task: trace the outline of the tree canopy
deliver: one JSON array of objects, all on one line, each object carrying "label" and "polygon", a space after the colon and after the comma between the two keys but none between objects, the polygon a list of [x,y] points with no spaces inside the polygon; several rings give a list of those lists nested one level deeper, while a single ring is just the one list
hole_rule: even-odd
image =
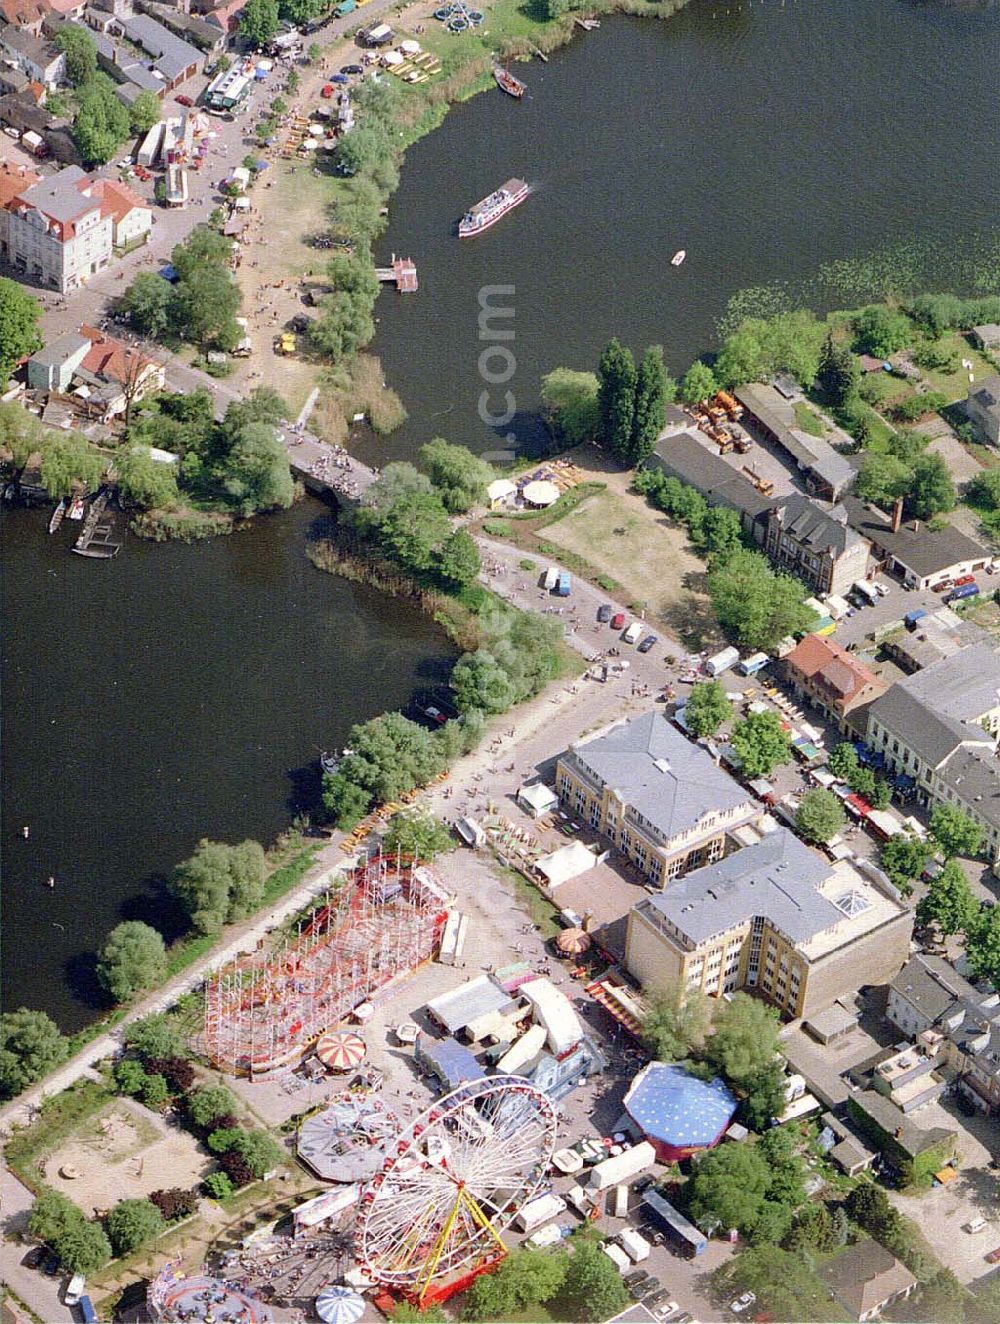
[{"label": "tree canopy", "polygon": [[142,507],[164,509],[176,504],[179,495],[176,473],[177,466],[154,459],[150,447],[139,445],[126,445],[116,454],[115,465],[121,491],[126,500]]},{"label": "tree canopy", "polygon": [[160,122],[161,116],[161,104],[155,92],[147,89],[139,93],[129,108],[130,126],[132,132],[137,135],[147,133],[152,127]]},{"label": "tree canopy", "polygon": [[647,990],[646,999],[647,1012],[642,1024],[642,1036],[647,1049],[659,1060],[671,1063],[685,1059],[693,1049],[701,1049],[711,1026],[711,1011],[708,1000],[700,992],[691,992],[685,997],[678,986]]},{"label": "tree canopy", "polygon": [[978,852],[983,836],[982,828],[967,814],[956,806],[942,802],[932,810],[930,822],[930,830],[932,836],[945,855],[949,857],[957,855],[973,856]]},{"label": "tree canopy", "polygon": [[598,404],[601,422],[601,439],[622,463],[628,463],[631,457],[637,378],[637,372],[631,351],[613,338],[605,347],[600,357],[597,373],[598,387]]},{"label": "tree canopy", "polygon": [[0,1015],[0,1095],[10,1098],[60,1064],[68,1054],[68,1044],[51,1018],[44,1012],[23,1007]]},{"label": "tree canopy", "polygon": [[41,311],[41,306],[36,298],[17,282],[4,277],[0,279],[0,381],[5,385],[19,360],[40,350],[44,342],[38,324]]},{"label": "tree canopy", "polygon": [[778,1036],[780,1025],[777,1013],[772,1007],[738,990],[728,1002],[722,1002],[715,1013],[712,1034],[706,1041],[702,1055],[728,1080],[739,1087],[778,1058]]},{"label": "tree canopy", "polygon": [[159,984],[166,974],[166,950],[162,936],[150,926],[140,921],[124,921],[113,928],[100,949],[97,970],[98,980],[115,1002],[124,1002],[140,990]]},{"label": "tree canopy", "polygon": [[806,792],[801,801],[796,812],[796,825],[800,833],[810,841],[821,843],[829,842],[845,825],[846,817],[841,801],[832,791],[817,788]]},{"label": "tree canopy", "polygon": [[557,1317],[581,1322],[604,1321],[625,1307],[629,1299],[619,1271],[611,1260],[594,1241],[582,1240],[576,1246],[567,1266],[562,1286],[555,1299],[556,1307],[552,1312]]},{"label": "tree canopy", "polygon": [[73,86],[78,88],[93,79],[97,72],[97,50],[95,41],[90,31],[79,23],[64,25],[56,34],[54,41],[56,46],[65,53],[67,81]]},{"label": "tree canopy", "polygon": [[733,727],[731,742],[739,757],[744,775],[750,778],[769,776],[777,766],[789,761],[791,757],[791,747],[788,735],[782,726],[779,716],[773,711],[751,713]]},{"label": "tree canopy", "polygon": [[598,383],[596,374],[567,368],[556,368],[542,379],[541,398],[547,412],[550,425],[557,437],[564,445],[571,447],[596,438],[601,430],[601,417],[598,402]]},{"label": "tree canopy", "polygon": [[697,737],[705,737],[713,735],[720,727],[732,717],[733,709],[724,686],[717,679],[697,683],[692,689],[684,708],[684,721],[691,732]]},{"label": "tree canopy", "polygon": [[513,1250],[495,1271],[477,1278],[467,1293],[463,1308],[463,1318],[473,1321],[507,1319],[551,1300],[564,1284],[570,1258],[564,1250],[544,1251],[524,1248]]},{"label": "tree canopy", "polygon": [[279,24],[279,9],[278,0],[247,0],[239,18],[239,33],[252,46],[262,47],[271,41],[277,32]]},{"label": "tree canopy", "polygon": [[854,335],[854,347],[858,350],[884,359],[909,345],[913,339],[913,327],[908,317],[900,311],[884,305],[874,305],[865,309],[854,317],[852,324]]},{"label": "tree canopy", "polygon": [[426,811],[410,808],[398,812],[389,821],[383,841],[383,849],[390,854],[399,851],[404,855],[428,862],[438,854],[452,849],[455,843],[447,826]]},{"label": "tree canopy", "polygon": [[766,1161],[757,1146],[728,1144],[700,1156],[688,1185],[689,1209],[696,1223],[706,1229],[718,1226],[725,1232],[732,1227],[747,1232],[753,1227],[764,1204],[769,1184],[769,1173]]},{"label": "tree canopy", "polygon": [[467,513],[474,505],[482,504],[486,498],[486,489],[495,476],[491,466],[464,446],[454,445],[441,438],[436,438],[421,447],[419,453],[420,464],[439,493],[446,510],[453,514]]},{"label": "tree canopy", "polygon": [[129,112],[115,94],[114,85],[105,75],[96,74],[79,88],[77,94],[77,111],[73,126],[73,136],[76,147],[87,166],[92,167],[104,165],[112,158],[131,132]]},{"label": "tree canopy", "polygon": [[815,611],[805,605],[806,588],[800,581],[788,575],[774,571],[763,554],[740,548],[711,566],[708,577],[708,587],[715,612],[726,634],[742,647],[772,651],[785,636],[807,631],[816,621]]},{"label": "tree canopy", "polygon": [[163,1216],[157,1206],[147,1199],[127,1199],[121,1201],[112,1208],[106,1220],[107,1231],[115,1254],[121,1256],[137,1249],[164,1230],[165,1224]]},{"label": "tree canopy", "polygon": [[240,920],[252,912],[262,899],[267,870],[263,848],[258,843],[248,840],[235,846],[203,839],[192,857],[177,866],[170,880],[171,890],[185,908],[195,929],[204,934],[218,933],[224,923]]},{"label": "tree canopy", "polygon": [[718,384],[711,368],[699,359],[692,364],[682,378],[679,389],[679,397],[684,404],[695,405],[712,398],[718,391]]}]

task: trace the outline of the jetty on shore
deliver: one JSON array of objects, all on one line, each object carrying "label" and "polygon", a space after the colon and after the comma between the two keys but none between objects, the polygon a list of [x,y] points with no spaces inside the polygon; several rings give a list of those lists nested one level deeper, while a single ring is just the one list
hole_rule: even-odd
[{"label": "jetty on shore", "polygon": [[393,253],[390,266],[376,268],[375,273],[378,280],[383,283],[395,283],[398,292],[415,292],[418,288],[416,264],[409,258],[397,258]]},{"label": "jetty on shore", "polygon": [[75,553],[92,559],[109,559],[117,555],[121,548],[121,542],[116,536],[114,516],[107,509],[111,494],[103,489],[92,503],[85,517],[83,527],[80,534],[71,550]]}]

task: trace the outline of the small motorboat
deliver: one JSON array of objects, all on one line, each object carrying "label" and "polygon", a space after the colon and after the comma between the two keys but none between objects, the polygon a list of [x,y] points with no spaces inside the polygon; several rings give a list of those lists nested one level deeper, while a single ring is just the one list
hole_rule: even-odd
[{"label": "small motorboat", "polygon": [[673,256],[671,260],[671,265],[678,268],[684,261],[686,257],[686,251],[682,249],[677,251]]},{"label": "small motorboat", "polygon": [[83,498],[78,498],[73,501],[68,512],[68,519],[78,521],[83,519],[85,511],[85,503]]},{"label": "small motorboat", "polygon": [[49,522],[48,529],[49,535],[53,534],[59,529],[66,514],[68,503],[67,499],[64,497],[55,508]]}]

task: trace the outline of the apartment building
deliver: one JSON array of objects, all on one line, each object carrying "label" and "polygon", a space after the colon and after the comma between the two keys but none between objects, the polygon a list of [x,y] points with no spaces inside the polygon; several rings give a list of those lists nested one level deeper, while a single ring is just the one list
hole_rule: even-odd
[{"label": "apartment building", "polygon": [[759,817],[760,809],[748,792],[718,767],[706,750],[688,740],[658,712],[653,711],[615,726],[591,739],[574,745],[557,760],[556,790],[560,800],[594,829],[607,836],[619,851],[656,884],[662,885],[691,869],[722,857],[727,834]]},{"label": "apartment building", "polygon": [[882,751],[889,769],[912,776],[920,802],[931,806],[949,802],[971,816],[984,830],[984,847],[995,867],[1000,863],[1000,768],[996,756],[1000,717],[1000,654],[987,642],[969,647],[896,683],[868,708],[867,742],[874,749]]},{"label": "apartment building", "polygon": [[720,997],[742,988],[757,992],[790,1017],[809,1017],[866,983],[889,981],[906,959],[913,917],[875,869],[845,861],[832,862],[781,827],[726,857],[691,873],[662,892],[636,903],[628,917],[625,965],[644,986],[669,986]]},{"label": "apartment building", "polygon": [[839,506],[827,511],[805,495],[795,494],[770,509],[762,518],[764,529],[762,547],[777,567],[795,575],[819,594],[845,594],[856,581],[865,577],[868,561],[868,543],[848,525],[846,511]]},{"label": "apartment building", "polygon": [[830,639],[813,634],[805,636],[781,662],[781,667],[792,689],[800,696],[806,698],[831,720],[836,721],[842,733],[846,728],[848,714],[871,703],[885,692],[886,684],[856,657]]},{"label": "apartment building", "polygon": [[113,220],[105,211],[90,179],[79,167],[69,166],[58,173],[26,188],[13,198],[0,216],[0,252],[17,270],[38,283],[65,293],[84,284],[89,277],[108,265],[112,256]]}]

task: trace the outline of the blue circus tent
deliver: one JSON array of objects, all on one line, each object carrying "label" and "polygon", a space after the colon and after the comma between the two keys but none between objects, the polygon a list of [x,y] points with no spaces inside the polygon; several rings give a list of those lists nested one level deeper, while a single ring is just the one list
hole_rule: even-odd
[{"label": "blue circus tent", "polygon": [[625,1109],[647,1140],[654,1145],[659,1162],[676,1162],[717,1143],[728,1127],[737,1107],[737,1100],[718,1077],[708,1082],[698,1079],[680,1065],[654,1062],[646,1066],[634,1079],[624,1099]]}]

